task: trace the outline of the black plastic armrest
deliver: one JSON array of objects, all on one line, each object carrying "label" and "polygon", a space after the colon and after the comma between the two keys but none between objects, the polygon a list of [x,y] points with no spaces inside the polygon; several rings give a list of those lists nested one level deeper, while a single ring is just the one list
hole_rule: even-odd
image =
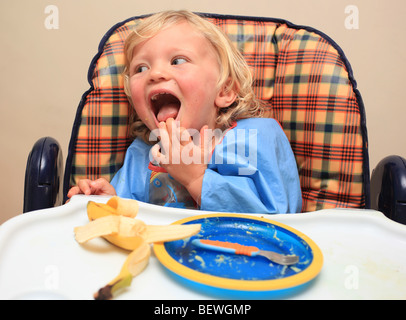
[{"label": "black plastic armrest", "polygon": [[54,139],[50,137],[43,137],[35,143],[28,157],[25,175],[24,196],[24,203],[23,212],[25,212],[53,207],[62,204],[62,193],[63,161],[62,151],[58,142]]},{"label": "black plastic armrest", "polygon": [[371,207],[385,214],[389,218],[399,223],[406,224],[406,159],[395,155],[393,156],[389,156],[380,161],[372,173],[371,180]]}]

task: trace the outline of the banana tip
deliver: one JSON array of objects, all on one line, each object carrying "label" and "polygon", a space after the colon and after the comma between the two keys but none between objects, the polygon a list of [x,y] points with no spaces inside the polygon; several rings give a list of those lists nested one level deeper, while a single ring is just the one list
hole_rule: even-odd
[{"label": "banana tip", "polygon": [[112,295],[112,285],[108,285],[104,287],[98,290],[99,291],[94,294],[94,299],[97,300],[111,300],[113,296]]}]

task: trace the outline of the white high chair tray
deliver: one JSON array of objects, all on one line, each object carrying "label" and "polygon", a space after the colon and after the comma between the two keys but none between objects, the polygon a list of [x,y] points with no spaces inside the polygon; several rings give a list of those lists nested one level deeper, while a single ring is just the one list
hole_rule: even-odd
[{"label": "white high chair tray", "polygon": [[[0,226],[0,299],[93,299],[93,294],[117,275],[128,253],[101,239],[94,239],[84,245],[78,244],[74,238],[73,228],[87,223],[86,205],[88,201],[106,202],[108,197],[76,196],[67,204],[59,207],[31,212],[18,216],[7,221]],[[312,239],[319,247],[323,254],[324,262],[320,273],[309,287],[287,299],[406,299],[406,226],[387,219],[382,213],[371,210],[334,209],[294,215],[255,215],[279,222],[296,229]],[[190,289],[170,277],[153,253],[149,263],[145,270],[134,279],[130,288],[118,295],[116,299],[188,300],[214,298],[204,293]],[[148,224],[169,224],[178,220],[208,212],[160,207],[141,202],[138,217]]]}]

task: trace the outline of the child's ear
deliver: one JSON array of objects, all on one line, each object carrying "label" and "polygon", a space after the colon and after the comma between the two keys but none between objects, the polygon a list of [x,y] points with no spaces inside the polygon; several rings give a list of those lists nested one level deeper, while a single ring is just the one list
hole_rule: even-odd
[{"label": "child's ear", "polygon": [[230,106],[236,100],[237,96],[236,90],[230,85],[231,80],[228,80],[218,93],[216,98],[215,103],[218,108],[225,108]]}]

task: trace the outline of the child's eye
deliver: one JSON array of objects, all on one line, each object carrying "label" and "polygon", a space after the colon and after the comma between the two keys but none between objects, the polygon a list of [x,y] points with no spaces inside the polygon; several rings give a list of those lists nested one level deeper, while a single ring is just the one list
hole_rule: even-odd
[{"label": "child's eye", "polygon": [[188,61],[184,58],[175,58],[174,60],[173,58],[172,65],[179,65],[187,62]]},{"label": "child's eye", "polygon": [[134,71],[135,74],[143,72],[147,70],[148,69],[147,66],[143,65],[139,65],[141,66],[137,66]]}]

